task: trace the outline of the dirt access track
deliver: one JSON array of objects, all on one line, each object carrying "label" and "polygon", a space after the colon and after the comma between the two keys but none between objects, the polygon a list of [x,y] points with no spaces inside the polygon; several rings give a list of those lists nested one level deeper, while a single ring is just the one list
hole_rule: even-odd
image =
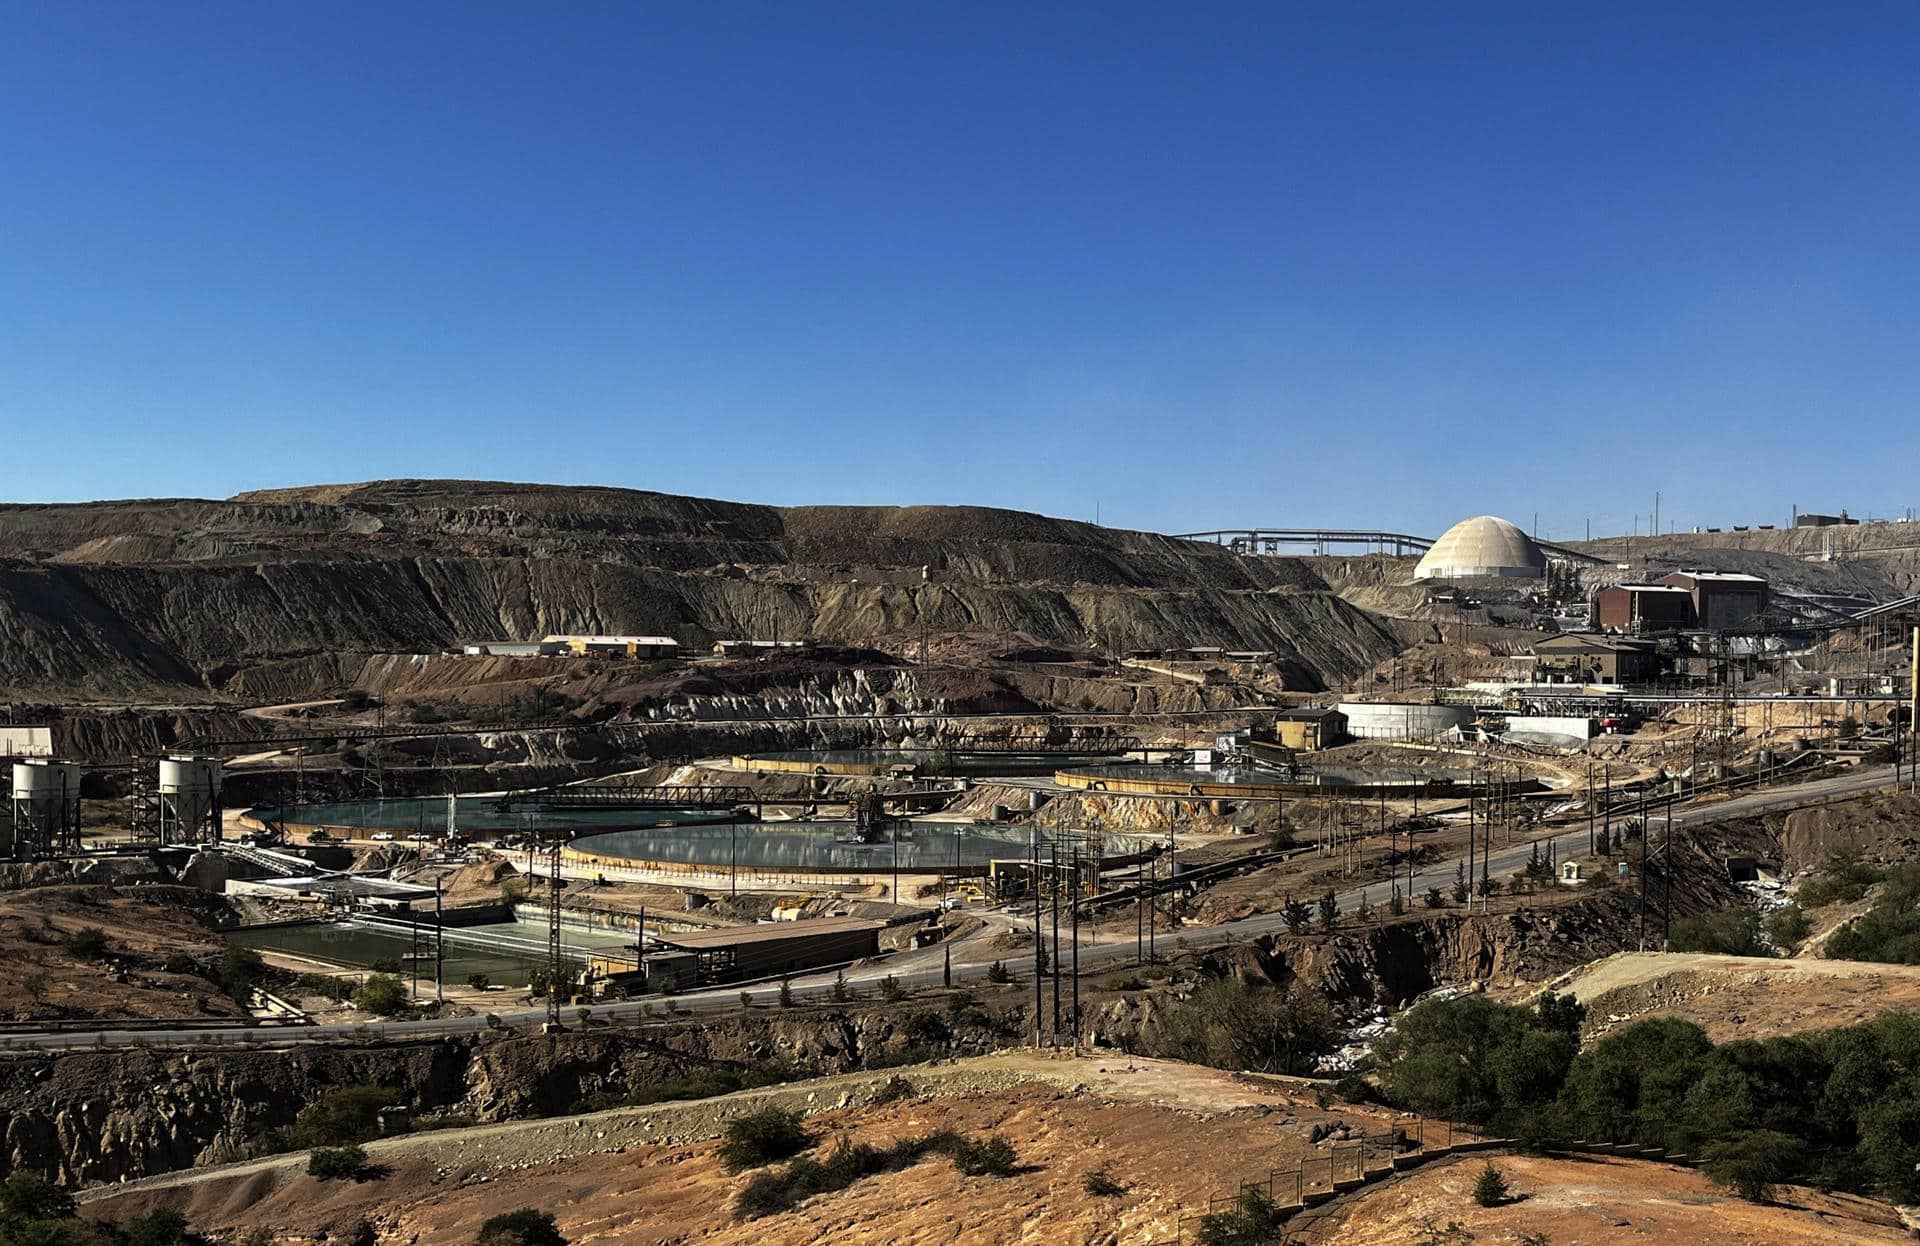
[{"label": "dirt access track", "polygon": [[1541,990],[1572,995],[1588,1007],[1586,1038],[1591,1039],[1635,1021],[1658,1016],[1676,1017],[1700,1025],[1716,1043],[1738,1038],[1759,1039],[1860,1023],[1888,1011],[1920,1012],[1920,966],[1806,958],[1776,959],[1697,953],[1620,953],[1594,962],[1546,984]]},{"label": "dirt access track", "polygon": [[[549,1210],[572,1243],[1065,1243],[1112,1244],[1172,1241],[1174,1217],[1275,1168],[1328,1160],[1328,1130],[1384,1131],[1409,1122],[1378,1109],[1319,1108],[1305,1084],[1151,1060],[1055,1058],[1026,1052],[824,1079],[705,1100],[402,1137],[368,1147],[382,1174],[363,1181],[316,1182],[298,1154],[83,1191],[83,1215],[118,1222],[161,1206],[179,1211],[203,1232],[266,1227],[285,1237],[336,1239],[364,1219],[384,1241],[421,1246],[466,1246],[486,1218],[523,1206]],[[1639,1242],[1668,1231],[1700,1242],[1873,1243],[1900,1241],[1891,1209],[1863,1200],[1828,1200],[1819,1213],[1733,1203],[1688,1171],[1625,1161],[1503,1160],[1530,1199],[1514,1207],[1483,1212],[1465,1194],[1479,1161],[1451,1162],[1384,1184],[1380,1207],[1326,1237],[1351,1201],[1377,1196],[1352,1193],[1313,1213],[1314,1241],[1415,1243],[1423,1209],[1487,1226],[1525,1226],[1546,1207],[1578,1233],[1553,1242]],[[728,1174],[717,1160],[715,1138],[728,1118],[770,1103],[804,1110],[820,1150],[843,1138],[880,1146],[942,1130],[1005,1136],[1018,1152],[1020,1171],[1008,1178],[966,1177],[938,1156],[813,1197],[786,1212],[755,1220],[736,1220],[732,1201],[748,1176]],[[1089,1195],[1084,1179],[1104,1166],[1122,1193]],[[898,1075],[912,1085],[914,1096],[877,1102],[874,1093]]]}]

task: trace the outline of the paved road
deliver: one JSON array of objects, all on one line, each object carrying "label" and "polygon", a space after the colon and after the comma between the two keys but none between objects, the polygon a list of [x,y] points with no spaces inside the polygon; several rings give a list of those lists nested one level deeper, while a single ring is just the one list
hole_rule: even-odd
[{"label": "paved road", "polygon": [[[486,1016],[434,1020],[327,1025],[282,1029],[146,1030],[0,1036],[0,1050],[72,1050],[135,1045],[249,1046],[355,1039],[407,1040],[474,1033],[489,1028]],[[1673,814],[1675,828],[1812,804],[1893,785],[1892,767],[1860,767],[1844,775],[1783,788],[1765,789]],[[868,992],[890,975],[903,987],[925,987],[942,982],[946,949],[938,946],[891,955],[847,972],[847,984]],[[1013,929],[1031,929],[1031,920],[1016,913],[987,913],[988,928],[954,945],[953,981],[984,980],[992,961],[991,936]],[[1178,936],[1192,949],[1216,947],[1284,930],[1284,915],[1269,913],[1215,926],[1182,928]],[[1586,852],[1587,831],[1583,821],[1577,828],[1510,846],[1495,846],[1488,872],[1502,879],[1527,864],[1534,843],[1555,842],[1562,859]],[[735,986],[674,996],[674,1007],[696,1014],[738,1009],[743,991],[764,1005],[776,1002],[776,985]],[[1107,943],[1084,942],[1079,956],[1083,973],[1132,962],[1135,943],[1125,938]],[[1458,856],[1416,871],[1413,892],[1452,887]],[[634,1018],[646,1011],[658,1015],[666,1001],[656,998],[593,1006],[595,1018]],[[830,997],[835,985],[832,972],[791,980],[792,995],[801,999]],[[519,1029],[544,1021],[545,1008],[525,1008],[495,1013],[501,1023]],[[1364,890],[1356,888],[1337,897],[1343,912],[1359,904]],[[1371,903],[1384,903],[1386,884],[1375,880],[1364,891]],[[1008,962],[1031,985],[1017,957]]]}]

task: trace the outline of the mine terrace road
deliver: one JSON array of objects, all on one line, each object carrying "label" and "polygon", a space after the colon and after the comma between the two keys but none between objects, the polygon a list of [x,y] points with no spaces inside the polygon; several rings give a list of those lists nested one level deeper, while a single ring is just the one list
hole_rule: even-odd
[{"label": "mine terrace road", "polygon": [[[347,1040],[399,1041],[475,1033],[490,1028],[486,1015],[428,1020],[334,1024],[293,1028],[250,1028],[123,1031],[106,1024],[98,1031],[0,1035],[0,1050],[62,1051],[125,1046],[263,1046]],[[1845,775],[1742,795],[1672,814],[1675,829],[1823,802],[1894,785],[1892,767],[1862,767]],[[846,973],[846,984],[857,989],[874,987],[889,975],[907,989],[941,984],[946,951],[937,946],[900,953],[856,966]],[[1551,841],[1562,860],[1586,853],[1588,832],[1583,821],[1578,827],[1509,846],[1496,845],[1488,864],[1488,874],[1503,879],[1526,865],[1536,843],[1543,853]],[[1185,927],[1177,934],[1189,949],[1201,950],[1279,932],[1285,928],[1284,915],[1274,912],[1209,927]],[[742,992],[751,993],[756,1004],[774,1004],[778,986],[761,982],[676,995],[669,1001],[683,1013],[712,1013],[740,1009]],[[1133,940],[1083,945],[1078,958],[1083,972],[1130,962],[1136,954]],[[647,1012],[658,1016],[667,1000],[654,998],[593,1005],[594,1018],[634,1020]],[[1461,855],[1416,871],[1411,894],[1452,887]],[[797,999],[831,997],[836,975],[827,972],[791,979],[790,990]],[[958,952],[1025,921],[1016,914],[1000,915],[983,930],[949,947]],[[506,1028],[539,1025],[547,1016],[544,1006],[493,1013]],[[1379,904],[1385,883],[1377,880],[1338,896],[1339,908],[1349,912],[1365,898]],[[955,958],[951,971],[954,982],[985,979],[991,964]],[[1665,814],[1649,814],[1650,831],[1664,830]],[[571,1024],[575,1010],[563,1009],[562,1017]]]}]

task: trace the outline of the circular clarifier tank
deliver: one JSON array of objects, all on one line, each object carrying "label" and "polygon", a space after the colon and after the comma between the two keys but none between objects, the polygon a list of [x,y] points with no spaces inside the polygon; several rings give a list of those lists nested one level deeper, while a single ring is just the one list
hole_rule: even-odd
[{"label": "circular clarifier tank", "polygon": [[[1086,852],[1088,832],[1052,832],[1037,828],[927,821],[892,824],[875,832],[873,842],[859,842],[853,822],[832,820],[789,823],[748,822],[625,830],[575,838],[568,851],[576,861],[631,868],[692,868],[780,873],[882,874],[894,871],[921,874],[985,874],[994,861],[1026,861],[1036,850],[1044,858],[1052,857],[1057,835],[1063,858],[1075,842]],[[1108,863],[1122,863],[1154,846],[1144,837],[1100,834],[1101,850]]]}]

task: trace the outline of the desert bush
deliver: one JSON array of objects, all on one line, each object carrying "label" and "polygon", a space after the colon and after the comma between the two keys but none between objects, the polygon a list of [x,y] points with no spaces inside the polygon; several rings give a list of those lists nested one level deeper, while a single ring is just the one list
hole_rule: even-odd
[{"label": "desert bush", "polygon": [[475,1246],[567,1246],[567,1239],[558,1231],[552,1214],[537,1209],[523,1208],[491,1217],[483,1223],[475,1240]]},{"label": "desert bush", "polygon": [[323,1147],[312,1150],[309,1155],[307,1173],[319,1180],[355,1180],[367,1171],[368,1162],[365,1150],[358,1144],[336,1147]]},{"label": "desert bush", "polygon": [[813,1140],[797,1113],[769,1106],[736,1118],[728,1123],[719,1152],[720,1158],[729,1171],[735,1172],[772,1163],[789,1158],[810,1146]]}]

